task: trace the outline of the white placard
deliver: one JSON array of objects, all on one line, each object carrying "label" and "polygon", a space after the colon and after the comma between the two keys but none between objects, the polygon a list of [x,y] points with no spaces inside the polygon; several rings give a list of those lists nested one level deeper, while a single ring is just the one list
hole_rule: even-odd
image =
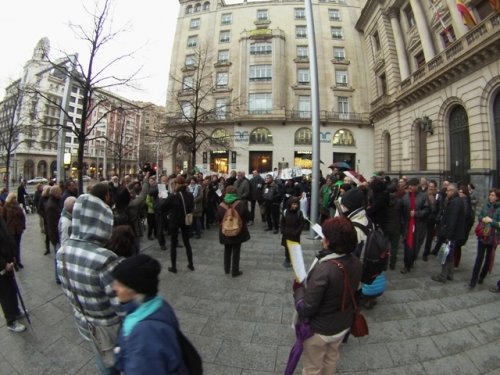
[{"label": "white placard", "polygon": [[287,246],[296,280],[301,283],[306,279],[307,273],[305,267],[303,255],[300,243],[294,242],[295,241],[286,240]]}]

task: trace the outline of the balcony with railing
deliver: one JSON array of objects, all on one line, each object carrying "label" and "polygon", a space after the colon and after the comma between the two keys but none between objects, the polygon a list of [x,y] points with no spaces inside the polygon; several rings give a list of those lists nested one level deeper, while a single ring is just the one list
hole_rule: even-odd
[{"label": "balcony with railing", "polygon": [[463,76],[466,71],[472,71],[476,70],[478,65],[483,65],[500,57],[498,44],[500,40],[500,14],[496,13],[489,16],[470,31],[413,73],[406,79],[400,83],[400,91],[397,99],[402,100],[415,100],[415,95],[418,97],[429,94],[429,90],[435,90],[448,84],[458,77]]}]

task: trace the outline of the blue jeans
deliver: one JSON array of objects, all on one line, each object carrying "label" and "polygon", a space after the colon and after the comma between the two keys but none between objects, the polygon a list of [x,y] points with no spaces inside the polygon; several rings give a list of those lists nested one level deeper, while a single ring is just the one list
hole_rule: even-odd
[{"label": "blue jeans", "polygon": [[92,349],[95,355],[96,365],[101,375],[119,375],[119,373],[113,366],[109,367],[105,364],[100,354],[98,349],[92,340],[89,341],[89,342]]}]

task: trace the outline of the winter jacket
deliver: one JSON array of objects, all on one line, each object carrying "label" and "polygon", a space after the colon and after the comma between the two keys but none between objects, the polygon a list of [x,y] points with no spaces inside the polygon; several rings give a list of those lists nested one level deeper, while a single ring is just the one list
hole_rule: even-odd
[{"label": "winter jacket", "polygon": [[402,203],[401,198],[397,197],[396,193],[389,193],[389,203],[387,211],[387,216],[386,227],[384,232],[386,235],[393,236],[399,235],[401,233],[402,213]]},{"label": "winter jacket", "polygon": [[[369,222],[365,209],[362,207],[358,209],[351,212],[347,217],[352,222],[356,222],[364,226],[368,226]],[[362,252],[364,247],[363,243],[366,239],[366,235],[361,228],[355,227],[358,243],[356,256],[358,256],[362,261],[364,258],[364,253]]]},{"label": "winter jacket", "polygon": [[263,189],[262,189],[265,183],[265,181],[260,174],[256,176],[253,176],[250,180],[251,190],[250,188],[251,194],[251,200],[258,201],[262,200],[263,196]]},{"label": "winter jacket", "polygon": [[46,230],[49,238],[52,245],[55,246],[60,242],[59,238],[58,225],[60,217],[61,211],[60,199],[53,196],[50,196],[45,206]]},{"label": "winter jacket", "polygon": [[379,225],[384,232],[387,230],[388,214],[388,208],[390,199],[389,194],[386,190],[375,192],[374,193],[370,203],[366,209],[366,213],[373,223]]},{"label": "winter jacket", "polygon": [[[57,270],[64,293],[72,305],[77,326],[81,335],[87,339],[89,338],[86,319],[95,325],[110,326],[119,324],[120,320],[117,313],[121,311],[120,305],[115,296],[112,285],[114,279],[111,272],[118,259],[117,254],[103,247],[111,236],[113,225],[113,214],[110,208],[101,200],[93,195],[83,194],[77,198],[73,209],[72,226],[72,232],[70,237],[57,252]],[[74,298],[73,290],[76,294],[85,311],[86,318],[79,312],[80,309]],[[66,265],[67,277],[63,264],[63,257]]]},{"label": "winter jacket", "polygon": [[288,240],[300,243],[300,238],[303,228],[305,224],[305,220],[300,208],[293,211],[289,208],[287,208],[281,218],[280,223],[280,227],[282,235],[281,245],[287,247],[286,241]]},{"label": "winter jacket", "polygon": [[4,204],[4,209],[3,214],[5,221],[8,230],[11,235],[19,235],[23,233],[26,227],[26,220],[25,215],[20,205],[16,201],[12,201],[12,202]]},{"label": "winter jacket", "polygon": [[342,264],[345,268],[349,277],[349,281],[353,292],[357,290],[360,282],[362,271],[362,265],[359,259],[350,254],[346,255],[340,255],[333,253],[329,250],[323,250],[318,256],[313,265],[307,277],[306,287],[297,289],[294,294],[295,305],[300,319],[308,319],[314,333],[326,335],[333,335],[339,333],[348,328],[352,325],[353,317],[353,307],[349,294],[345,297],[345,310],[342,310],[342,299],[344,288],[344,278],[343,271],[336,265],[331,263],[329,260],[334,259]]},{"label": "winter jacket", "polygon": [[13,263],[15,256],[15,251],[17,246],[14,239],[7,230],[7,226],[4,219],[0,215],[0,271],[5,269],[7,263]]},{"label": "winter jacket", "polygon": [[118,336],[118,346],[115,350],[115,368],[127,375],[147,375],[151,374],[162,375],[187,374],[186,368],[183,362],[181,350],[177,339],[178,321],[172,308],[167,302],[157,296],[138,305],[134,302],[130,302],[123,307],[128,311]]},{"label": "winter jacket", "polygon": [[[233,202],[235,210],[237,211],[241,218],[242,222],[242,227],[240,232],[237,236],[231,237],[225,236],[222,232],[222,225],[219,225],[219,243],[226,245],[230,245],[239,244],[248,241],[250,238],[250,234],[248,228],[247,223],[250,217],[250,214],[247,205],[245,201],[238,200]],[[222,222],[226,209],[220,204],[217,209],[216,216],[216,221],[220,223]]]},{"label": "winter jacket", "polygon": [[[160,212],[169,214],[169,226],[177,228],[185,225],[185,213],[192,213],[194,206],[194,200],[193,196],[190,192],[186,191],[186,187],[182,188],[174,194],[169,194],[167,198],[163,200],[161,200],[158,206],[160,210]],[[184,201],[186,212],[184,210],[183,202],[181,199],[181,193]]]},{"label": "winter jacket", "polygon": [[70,212],[63,208],[59,221],[58,225],[59,237],[61,245],[65,243],[69,238],[71,234],[71,226],[72,216]]},{"label": "winter jacket", "polygon": [[193,210],[192,212],[194,217],[200,217],[202,216],[203,208],[203,198],[202,189],[201,185],[197,184],[195,185],[188,185],[187,187],[187,191],[191,193],[193,197],[193,201],[194,205]]},{"label": "winter jacket", "polygon": [[457,241],[462,241],[465,237],[465,228],[466,226],[464,204],[458,193],[449,198],[441,219],[439,231],[439,236],[448,240]]},{"label": "winter jacket", "polygon": [[[415,214],[414,214],[416,225],[424,225],[430,212],[429,203],[427,197],[427,193],[416,191],[415,194]],[[402,230],[406,239],[406,234],[410,217],[410,210],[411,212],[410,203],[410,194],[409,192],[405,194],[402,200],[403,208],[403,225]]]},{"label": "winter jacket", "polygon": [[235,181],[233,186],[237,188],[237,193],[241,200],[248,201],[251,199],[251,188],[249,180],[247,178],[239,179],[239,178]]}]

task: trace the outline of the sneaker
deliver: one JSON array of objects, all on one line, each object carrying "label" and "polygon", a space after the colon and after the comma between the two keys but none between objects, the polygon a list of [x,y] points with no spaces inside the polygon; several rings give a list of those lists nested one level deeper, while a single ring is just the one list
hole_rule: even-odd
[{"label": "sneaker", "polygon": [[495,293],[500,293],[500,291],[497,287],[493,286],[494,287],[490,287],[489,290],[490,292]]},{"label": "sneaker", "polygon": [[26,330],[26,326],[17,322],[18,321],[14,321],[13,323],[7,326],[7,328],[11,331],[18,333],[22,332]]}]

